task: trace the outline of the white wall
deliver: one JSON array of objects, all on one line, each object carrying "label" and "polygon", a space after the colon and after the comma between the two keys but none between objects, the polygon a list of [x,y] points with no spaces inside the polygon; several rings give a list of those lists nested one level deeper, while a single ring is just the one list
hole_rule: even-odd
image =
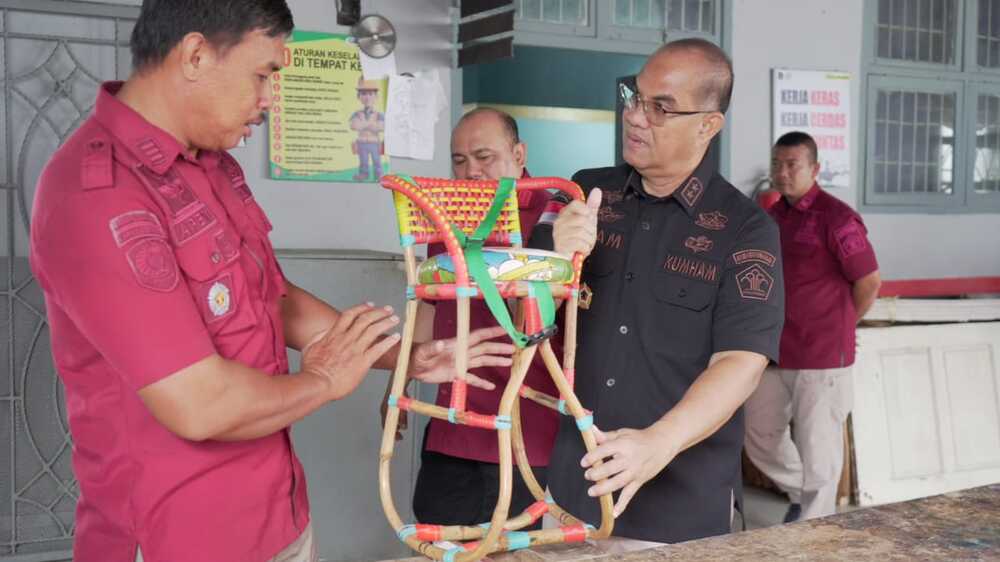
[{"label": "white wall", "polygon": [[[732,0],[732,51],[735,70],[735,88],[730,117],[733,126],[730,159],[730,180],[746,192],[751,189],[756,178],[765,173],[769,164],[770,112],[770,69],[777,67],[848,71],[853,76],[851,103],[853,110],[850,142],[853,147],[852,170],[855,179],[853,188],[832,192],[855,208],[859,202],[861,153],[863,148],[859,125],[862,108],[862,66],[863,0],[812,1],[788,0]],[[1000,214],[894,214],[863,212],[879,260],[883,277],[889,279],[1000,275]]]},{"label": "white wall", "polygon": [[[400,252],[390,193],[375,183],[331,183],[272,181],[267,178],[266,128],[262,127],[254,132],[246,147],[234,149],[232,153],[242,164],[255,196],[274,224],[272,242],[279,249],[367,250]],[[412,72],[433,67],[439,67],[446,95],[451,103],[450,66],[451,23],[447,2],[436,0],[376,1],[362,1],[362,14],[379,13],[390,19],[397,31],[396,61],[399,72]],[[431,162],[392,158],[391,172],[428,176],[449,176],[450,170],[449,137],[451,115],[445,110],[435,128],[435,158]],[[298,29],[346,34],[347,28],[336,25],[336,9],[333,0],[288,0]]]}]

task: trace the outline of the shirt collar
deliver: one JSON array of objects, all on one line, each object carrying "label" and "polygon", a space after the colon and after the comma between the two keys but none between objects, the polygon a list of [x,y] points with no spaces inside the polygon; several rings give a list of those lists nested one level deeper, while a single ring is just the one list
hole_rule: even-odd
[{"label": "shirt collar", "polygon": [[179,156],[186,155],[186,150],[173,136],[152,124],[116,97],[124,82],[119,81],[106,82],[99,88],[95,108],[95,119],[116,138],[127,146],[137,159],[156,174],[164,174]]},{"label": "shirt collar", "polygon": [[634,168],[628,167],[629,172],[624,189],[626,195],[630,193],[639,198],[648,198],[661,201],[675,200],[685,211],[688,215],[693,217],[700,204],[704,198],[707,187],[715,175],[706,155],[698,166],[686,180],[670,195],[663,197],[654,197],[648,194],[642,184],[642,177]]},{"label": "shirt collar", "polygon": [[810,190],[793,206],[801,211],[809,210],[820,193],[820,188],[817,183],[814,183]]},{"label": "shirt collar", "polygon": [[809,210],[814,203],[821,190],[817,183],[814,183],[810,190],[793,205],[790,205],[786,198],[782,197],[775,203],[774,208],[780,212],[784,213],[793,208],[801,212]]}]

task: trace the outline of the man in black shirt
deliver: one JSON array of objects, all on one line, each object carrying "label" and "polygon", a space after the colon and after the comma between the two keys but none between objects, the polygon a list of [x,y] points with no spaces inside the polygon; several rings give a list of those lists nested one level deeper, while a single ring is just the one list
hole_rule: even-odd
[{"label": "man in black shirt", "polygon": [[[740,498],[740,455],[744,432],[742,404],[751,395],[768,361],[776,361],[784,313],[779,233],[773,220],[711,168],[705,157],[711,140],[723,127],[732,87],[732,66],[722,49],[704,40],[682,40],[665,45],[649,58],[633,84],[623,86],[623,166],[579,171],[573,178],[588,194],[600,188],[604,199],[596,214],[580,202],[565,206],[552,224],[559,203],[552,204],[533,234],[532,245],[562,252],[593,251],[585,263],[581,286],[576,391],[584,407],[593,410],[599,447],[587,455],[572,418],[563,417],[550,464],[549,488],[558,503],[593,524],[599,521],[598,495],[617,490],[614,535],[649,541],[676,542],[729,532],[734,498]],[[580,234],[597,223],[596,239]]]}]

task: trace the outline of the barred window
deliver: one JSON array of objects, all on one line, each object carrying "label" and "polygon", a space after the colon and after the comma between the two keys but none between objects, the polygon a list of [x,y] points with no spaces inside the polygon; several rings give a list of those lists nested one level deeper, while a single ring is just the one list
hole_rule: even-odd
[{"label": "barred window", "polygon": [[1000,193],[1000,95],[978,95],[977,108],[975,159],[973,180],[975,192],[980,194],[993,193]]},{"label": "barred window", "polygon": [[525,21],[565,24],[584,26],[588,24],[588,0],[517,0],[516,5],[516,18]]},{"label": "barred window", "polygon": [[666,19],[668,31],[681,31],[710,34],[715,33],[715,18],[714,13],[716,5],[716,0],[668,0]]},{"label": "barred window", "polygon": [[665,12],[664,0],[615,0],[613,20],[614,25],[648,28],[663,28]]},{"label": "barred window", "polygon": [[658,29],[668,32],[679,32],[683,34],[710,35],[716,34],[716,12],[718,0],[614,0],[612,22],[615,26]]},{"label": "barred window", "polygon": [[979,66],[993,69],[1000,68],[1000,3],[996,0],[979,0],[978,10],[977,61]]},{"label": "barred window", "polygon": [[903,193],[952,192],[953,151],[955,123],[955,95],[915,91],[878,90],[876,109],[873,186],[876,193]]},{"label": "barred window", "polygon": [[956,0],[880,0],[878,10],[877,35],[877,53],[880,58],[928,63],[951,64],[955,62],[957,37],[958,5]]},{"label": "barred window", "polygon": [[879,0],[865,4],[867,26],[865,73],[867,86],[865,121],[864,205],[872,210],[884,209],[913,211],[946,209],[971,212],[1000,211],[1000,0]]}]

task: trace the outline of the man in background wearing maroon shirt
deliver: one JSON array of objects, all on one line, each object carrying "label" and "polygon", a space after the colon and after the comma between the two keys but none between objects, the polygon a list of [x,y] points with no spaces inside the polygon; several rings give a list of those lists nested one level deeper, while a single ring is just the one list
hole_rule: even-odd
[{"label": "man in background wearing maroon shirt", "polygon": [[[819,187],[816,181],[819,170],[816,144],[808,134],[793,131],[778,139],[772,154],[772,185],[783,197],[767,211],[780,227],[786,300],[784,329],[781,337],[779,366],[767,368],[755,392],[746,404],[746,450],[752,462],[788,494],[791,502],[784,522],[829,515],[835,512],[837,490],[843,463],[843,424],[854,403],[851,367],[855,359],[855,326],[875,300],[881,283],[876,258],[861,217],[848,206]],[[788,425],[794,421],[794,438]]]}]

